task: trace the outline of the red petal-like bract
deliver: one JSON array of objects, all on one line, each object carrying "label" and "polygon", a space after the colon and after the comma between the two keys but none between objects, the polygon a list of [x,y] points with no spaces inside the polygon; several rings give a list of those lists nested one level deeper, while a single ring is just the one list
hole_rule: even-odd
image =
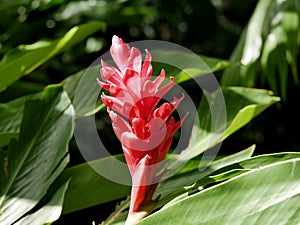
[{"label": "red petal-like bract", "polygon": [[152,200],[154,192],[164,172],[157,174],[158,167],[166,155],[171,145],[174,133],[180,128],[182,121],[174,122],[174,118],[171,115],[183,98],[174,98],[172,102],[164,103],[158,107],[158,104],[162,98],[174,85],[174,80],[171,76],[169,83],[161,87],[160,86],[165,79],[165,73],[164,69],[156,79],[151,80],[152,73],[151,54],[146,49],[146,56],[142,65],[142,57],[139,50],[124,43],[122,39],[113,35],[110,51],[112,57],[118,68],[113,67],[102,61],[102,68],[100,71],[103,82],[98,80],[99,85],[105,90],[109,92],[110,96],[102,94],[102,101],[107,105],[109,115],[113,123],[114,132],[121,142],[123,150],[132,178],[132,183],[131,202],[127,224],[134,224],[136,219],[132,219],[138,212],[145,212],[142,217],[151,212],[155,204],[158,199]]}]

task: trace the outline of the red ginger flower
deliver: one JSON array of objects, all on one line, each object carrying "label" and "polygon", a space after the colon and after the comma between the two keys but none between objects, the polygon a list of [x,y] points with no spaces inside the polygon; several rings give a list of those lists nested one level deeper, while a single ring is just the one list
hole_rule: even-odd
[{"label": "red ginger flower", "polygon": [[139,50],[123,42],[121,38],[113,35],[112,44],[110,51],[111,55],[118,68],[113,67],[102,61],[102,68],[100,71],[104,83],[98,80],[99,85],[110,93],[110,97],[102,93],[102,101],[106,104],[109,115],[113,123],[114,132],[121,142],[123,150],[132,178],[131,202],[127,224],[133,224],[151,212],[158,199],[152,200],[154,192],[164,172],[157,174],[157,170],[160,163],[166,155],[170,147],[173,137],[174,132],[180,128],[182,121],[175,122],[173,117],[170,118],[171,114],[182,100],[184,96],[179,99],[175,98],[169,103],[164,103],[158,107],[157,106],[162,97],[174,86],[174,78],[172,77],[167,85],[160,87],[165,78],[165,73],[164,69],[154,81],[150,80],[152,74],[151,55],[146,49],[146,55],[143,65],[141,54]]}]

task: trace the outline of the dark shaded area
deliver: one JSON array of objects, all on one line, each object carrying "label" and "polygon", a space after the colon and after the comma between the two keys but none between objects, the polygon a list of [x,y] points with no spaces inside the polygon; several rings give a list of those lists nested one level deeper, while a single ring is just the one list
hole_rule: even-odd
[{"label": "dark shaded area", "polygon": [[93,225],[93,221],[96,224],[101,224],[101,222],[105,220],[111,213],[114,209],[118,203],[118,201],[114,201],[116,202],[110,202],[100,206],[97,206],[85,209],[78,212],[75,212],[67,214],[62,216],[62,218],[52,224],[59,225],[78,224],[82,224]]}]

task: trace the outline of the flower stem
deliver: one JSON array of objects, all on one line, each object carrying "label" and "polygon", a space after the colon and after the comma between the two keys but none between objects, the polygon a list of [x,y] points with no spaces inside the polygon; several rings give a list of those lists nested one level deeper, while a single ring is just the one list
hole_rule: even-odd
[{"label": "flower stem", "polygon": [[146,211],[140,211],[138,212],[134,212],[128,215],[127,219],[126,220],[125,225],[134,225],[136,224],[141,220],[147,216],[148,216],[149,213]]}]

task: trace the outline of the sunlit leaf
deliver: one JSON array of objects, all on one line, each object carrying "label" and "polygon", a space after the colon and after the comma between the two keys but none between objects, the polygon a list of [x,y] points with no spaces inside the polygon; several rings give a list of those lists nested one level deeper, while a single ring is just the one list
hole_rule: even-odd
[{"label": "sunlit leaf", "polygon": [[[165,180],[160,183],[156,192],[157,194],[161,195],[161,200],[158,204],[158,206],[163,206],[164,204],[180,194],[188,192],[191,189],[195,189],[195,182],[201,179],[206,177],[216,171],[229,165],[235,164],[250,158],[252,156],[255,146],[252,146],[242,151],[232,155],[220,158],[221,159],[211,160],[212,159],[205,160],[205,157],[200,157],[192,160],[194,165],[191,169],[189,162],[188,162],[179,173],[174,176],[169,178],[170,179]],[[180,172],[185,170],[188,169],[186,172]],[[213,183],[216,181],[212,180],[210,181]]]},{"label": "sunlit leaf", "polygon": [[105,24],[100,22],[89,22],[89,23],[79,26],[74,27],[61,38],[57,40],[53,41],[43,42],[38,42],[31,45],[20,46],[18,50],[9,54],[4,57],[0,63],[0,91],[4,90],[11,84],[22,77],[28,74],[34,70],[52,57],[68,49],[81,41],[96,31],[105,29]]},{"label": "sunlit leaf", "polygon": [[[237,154],[225,157],[220,160],[213,161],[204,171],[201,167],[197,168],[190,172],[183,175],[173,177],[160,184],[159,189],[160,187],[163,194],[165,190],[173,190],[173,194],[169,191],[169,195],[161,200],[158,205],[164,205],[165,202],[171,199],[175,196],[181,196],[180,200],[189,196],[184,193],[190,192],[194,192],[198,190],[203,190],[206,186],[214,184],[218,182],[230,179],[238,175],[257,168],[275,163],[286,161],[291,159],[295,159],[300,158],[300,153],[296,152],[292,152],[261,155],[250,158],[250,156],[247,158],[240,158],[240,160],[236,157],[241,156],[251,149],[252,147]],[[172,200],[173,204],[176,200]],[[185,186],[182,188],[183,184]]]},{"label": "sunlit leaf", "polygon": [[101,89],[97,82],[97,78],[99,78],[100,65],[96,65],[80,71],[73,75],[68,77],[64,82],[64,87],[71,99],[75,109],[77,118],[84,117],[95,114],[101,110],[105,109],[105,105],[101,101],[100,95]]},{"label": "sunlit leaf", "polygon": [[227,86],[238,85],[253,87],[259,82],[264,83],[268,83],[271,89],[277,94],[281,96],[283,100],[286,100],[288,81],[291,74],[295,85],[299,85],[298,69],[297,58],[299,42],[300,22],[299,23],[300,6],[299,1],[294,0],[280,1],[260,0],[257,5],[255,10],[236,47],[231,57],[231,63],[237,66],[226,69],[222,77],[222,84]]},{"label": "sunlit leaf", "polygon": [[21,125],[19,138],[10,142],[8,150],[7,163],[1,163],[1,173],[5,173],[5,182],[0,184],[1,195],[0,202],[0,218],[1,224],[11,224],[22,218],[25,214],[35,207],[45,194],[48,188],[61,172],[69,161],[69,157],[67,153],[68,144],[73,132],[73,122],[74,110],[68,97],[61,86],[50,86],[45,89],[41,98],[34,100],[28,100],[25,105],[23,117]]},{"label": "sunlit leaf", "polygon": [[229,67],[230,65],[230,63],[228,61],[215,58],[208,57],[204,56],[199,56],[199,57],[203,62],[205,65],[205,67],[201,69],[199,68],[189,68],[185,69],[174,76],[176,83],[181,83],[185,81],[187,81],[191,79],[196,78],[202,75],[208,74],[219,71],[224,70],[224,69]]},{"label": "sunlit leaf", "polygon": [[[64,198],[64,195],[66,191],[68,186],[68,182],[66,182],[66,183],[60,186],[55,186],[55,191],[50,197],[48,196],[46,203],[38,204],[39,208],[35,211],[31,212],[16,223],[14,224],[19,225],[35,225],[48,224],[53,222],[57,220],[60,216],[62,211],[62,207]],[[43,202],[43,199],[40,201]]]},{"label": "sunlit leaf", "polygon": [[[109,180],[97,173],[93,168],[105,168],[113,172],[114,168],[111,168],[113,164],[112,161],[114,156],[101,159],[79,165],[65,169],[59,179],[60,180],[70,180],[69,188],[66,193],[63,211],[65,213],[73,212],[85,208],[115,200],[122,198],[130,194],[130,187],[126,185],[122,185]],[[199,172],[199,168],[202,166],[206,168],[202,173],[187,177],[183,180],[178,179],[178,177],[162,183],[159,187],[157,192],[160,194],[165,195],[185,185],[187,185],[199,179],[200,175],[203,177],[222,167],[233,163],[237,163],[242,160],[248,158],[252,155],[254,148],[252,147],[241,152],[218,160],[214,162],[210,161],[208,165],[203,165],[199,163],[204,161],[196,159],[196,163],[191,168],[191,164],[186,164],[186,170],[181,170],[184,171],[195,170]],[[118,176],[131,180],[128,171],[119,171]],[[121,160],[124,156],[116,156],[116,159]],[[83,191],[88,187],[89,191],[87,192]],[[184,177],[187,174],[182,172]],[[176,184],[172,182],[175,180]]]},{"label": "sunlit leaf", "polygon": [[[189,146],[189,147],[182,152],[179,157],[188,158],[192,158],[200,154],[206,150],[214,146],[248,123],[259,114],[267,108],[280,100],[278,97],[274,97],[269,91],[264,90],[236,87],[230,87],[228,88],[223,88],[222,92],[216,91],[216,95],[210,95],[210,103],[204,97],[198,110],[200,122],[194,125]],[[219,98],[222,94],[224,98]],[[224,102],[220,102],[224,99]]]},{"label": "sunlit leaf", "polygon": [[[292,160],[298,160],[300,157],[300,153],[296,152],[293,152],[270,154],[256,156],[252,158],[246,156],[248,151],[253,149],[253,145],[252,147],[237,154],[231,156],[225,157],[219,160],[212,162],[210,166],[204,172],[201,168],[197,168],[192,172],[187,173],[183,176],[175,176],[171,178],[171,182],[168,180],[160,186],[158,193],[162,192],[166,189],[174,189],[175,191],[169,197],[163,198],[158,203],[157,207],[159,213],[166,208],[171,207],[175,204],[189,198],[196,193],[202,192],[206,190],[208,185],[216,185],[218,181],[212,178],[222,178],[220,181],[228,180],[246,172],[256,170],[265,166],[268,166],[272,164],[276,164]],[[126,216],[126,212],[123,212],[123,216],[120,217],[114,222],[112,224],[120,225],[125,223]],[[176,182],[180,183],[178,187],[183,187],[176,190],[176,186],[173,188],[174,183]],[[188,179],[190,186],[186,186]],[[198,160],[198,164],[201,162]]]},{"label": "sunlit leaf", "polygon": [[204,225],[215,224],[275,224],[279,221],[284,224],[295,224],[299,221],[300,191],[300,170],[296,168],[300,167],[300,159],[298,158],[265,166],[252,170],[211,188],[189,197],[159,211],[141,221],[139,224],[177,224],[206,224]]}]

